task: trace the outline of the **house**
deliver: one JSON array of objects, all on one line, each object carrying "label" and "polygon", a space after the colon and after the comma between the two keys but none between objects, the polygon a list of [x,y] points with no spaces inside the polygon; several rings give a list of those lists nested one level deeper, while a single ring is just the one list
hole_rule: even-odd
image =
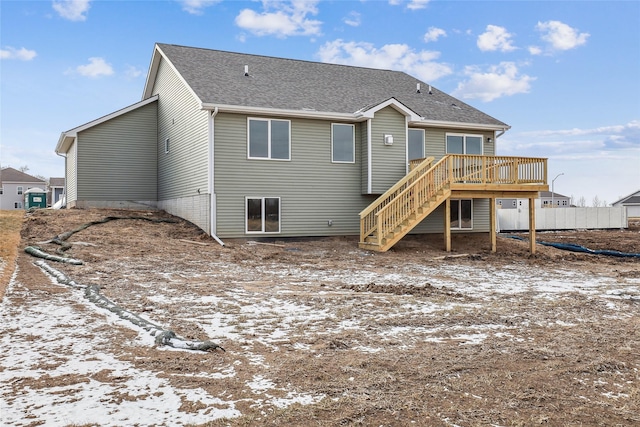
[{"label": "house", "polygon": [[0,210],[11,210],[24,209],[25,193],[29,189],[38,187],[45,188],[46,182],[39,178],[30,175],[10,167],[5,167],[0,170]]},{"label": "house", "polygon": [[627,211],[628,218],[640,218],[640,190],[639,190],[613,203],[612,202],[612,206],[625,206]]},{"label": "house", "polygon": [[[558,193],[553,193],[549,191],[541,191],[535,201],[535,207],[538,208],[542,207],[547,208],[553,207],[560,208],[565,208],[572,207],[571,198]],[[500,198],[495,201],[500,209],[515,209],[517,208],[526,209],[528,205],[528,199],[515,199],[517,198],[509,199]]]},{"label": "house", "polygon": [[48,190],[48,206],[51,206],[57,203],[64,195],[65,181],[64,177],[50,177],[49,181]]},{"label": "house", "polygon": [[217,239],[226,238],[361,235],[360,246],[385,251],[407,233],[445,233],[445,242],[450,242],[450,231],[490,232],[493,228],[495,197],[537,197],[538,191],[546,191],[546,159],[496,157],[496,141],[510,126],[403,72],[303,61],[165,44],[155,44],[141,101],[61,134],[55,150],[65,158],[67,207],[145,207],[161,209],[190,221]]}]

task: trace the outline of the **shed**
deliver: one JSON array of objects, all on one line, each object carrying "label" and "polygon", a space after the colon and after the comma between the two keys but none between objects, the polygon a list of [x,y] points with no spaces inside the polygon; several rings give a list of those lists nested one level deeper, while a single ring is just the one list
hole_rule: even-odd
[{"label": "shed", "polygon": [[45,190],[36,187],[28,190],[24,193],[25,199],[25,203],[24,205],[26,210],[33,208],[47,208],[47,194]]}]

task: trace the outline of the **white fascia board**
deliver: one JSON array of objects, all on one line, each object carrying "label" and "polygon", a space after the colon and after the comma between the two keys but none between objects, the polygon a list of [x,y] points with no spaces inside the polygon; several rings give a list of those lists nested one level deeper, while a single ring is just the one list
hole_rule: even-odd
[{"label": "white fascia board", "polygon": [[198,103],[202,103],[200,99],[192,88],[178,71],[173,64],[162,51],[159,46],[156,45],[144,89],[143,95],[143,99],[150,96],[154,85],[161,59],[163,58],[178,78],[184,85]]},{"label": "white fascia board", "polygon": [[498,125],[474,123],[453,122],[443,121],[439,121],[422,119],[414,121],[412,119],[409,124],[412,126],[421,127],[437,127],[452,128],[474,130],[500,131],[504,131],[509,130],[512,126],[504,125]]},{"label": "white fascia board", "polygon": [[217,107],[219,112],[246,114],[266,115],[284,117],[293,117],[317,119],[324,119],[351,122],[357,122],[367,120],[362,116],[350,113],[341,113],[323,112],[312,110],[293,110],[258,107],[231,105],[227,105],[208,103],[201,103],[202,110],[212,111]]},{"label": "white fascia board", "polygon": [[[80,132],[105,122],[129,112],[147,105],[158,100],[158,95],[152,97],[131,105],[82,125],[62,133],[56,148],[56,153],[64,153],[68,148],[69,143],[69,146],[73,139],[77,137],[78,132]],[[65,145],[66,149],[63,149]]]}]

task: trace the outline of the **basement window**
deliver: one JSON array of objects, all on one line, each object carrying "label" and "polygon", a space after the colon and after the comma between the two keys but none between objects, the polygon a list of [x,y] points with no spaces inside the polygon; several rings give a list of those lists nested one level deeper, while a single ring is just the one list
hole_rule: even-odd
[{"label": "basement window", "polygon": [[459,200],[451,199],[450,223],[451,229],[454,230],[473,229],[472,199],[463,199]]},{"label": "basement window", "polygon": [[280,197],[246,197],[246,233],[250,234],[257,233],[280,233]]}]

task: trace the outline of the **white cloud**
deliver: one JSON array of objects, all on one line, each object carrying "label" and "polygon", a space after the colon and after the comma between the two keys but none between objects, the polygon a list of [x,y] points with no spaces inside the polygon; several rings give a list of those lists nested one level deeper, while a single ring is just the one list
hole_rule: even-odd
[{"label": "white cloud", "polygon": [[504,52],[514,51],[516,47],[512,45],[512,35],[504,27],[492,25],[487,25],[485,32],[479,36],[478,35],[477,44],[478,48],[482,51],[494,51],[498,50]]},{"label": "white cloud", "polygon": [[[431,1],[429,0],[410,0],[407,6],[407,9],[413,10],[417,10],[426,8],[428,3]],[[403,3],[403,1],[401,0],[389,0],[389,4],[392,5],[399,5]]]},{"label": "white cloud", "polygon": [[12,47],[7,47],[4,49],[0,49],[0,59],[15,59],[25,61],[30,61],[38,55],[35,51],[24,48],[17,49]]},{"label": "white cloud", "polygon": [[538,55],[542,54],[542,50],[540,47],[536,46],[530,46],[528,49],[529,53],[532,55]]},{"label": "white cloud", "polygon": [[350,26],[357,27],[361,24],[361,14],[357,12],[353,11],[352,10],[343,20],[344,23]]},{"label": "white cloud", "polygon": [[85,21],[87,17],[86,15],[90,7],[90,0],[53,0],[52,7],[61,17],[73,21]]},{"label": "white cloud", "polygon": [[127,68],[125,71],[125,75],[129,78],[130,78],[134,79],[139,77],[145,73],[141,70],[133,66],[127,66]]},{"label": "white cloud", "polygon": [[548,21],[544,22],[538,22],[536,29],[542,33],[541,38],[548,43],[552,50],[561,50],[559,51],[569,50],[585,44],[590,35],[587,33],[580,33],[575,29],[559,21]]},{"label": "white cloud", "polygon": [[498,65],[490,67],[488,71],[484,72],[476,67],[466,67],[465,72],[469,79],[458,84],[457,88],[453,92],[453,96],[465,99],[479,99],[485,102],[488,102],[501,97],[514,95],[520,93],[528,93],[530,89],[530,83],[536,79],[527,75],[519,75],[517,66],[512,62],[503,62]]},{"label": "white cloud", "polygon": [[222,0],[179,0],[182,5],[183,10],[191,14],[197,15],[201,15],[206,7],[208,7],[220,2]]},{"label": "white cloud", "polygon": [[413,10],[425,9],[430,0],[410,0],[409,4],[408,4],[407,8]]},{"label": "white cloud", "polygon": [[434,27],[429,27],[428,31],[425,33],[424,37],[424,41],[428,43],[428,42],[432,42],[436,41],[441,37],[446,37],[446,31],[440,28]]},{"label": "white cloud", "polygon": [[441,53],[433,51],[415,51],[405,44],[389,44],[376,49],[371,43],[361,42],[347,42],[340,39],[325,43],[319,50],[317,55],[322,62],[359,66],[382,69],[390,69],[405,72],[426,81],[433,81],[452,73],[451,68],[446,64],[435,62]]},{"label": "white cloud", "polygon": [[521,134],[529,138],[548,138],[561,137],[565,138],[580,137],[596,137],[600,144],[609,148],[624,147],[636,147],[640,148],[640,120],[634,120],[626,124],[583,129],[577,128],[557,130],[547,130],[523,133]]},{"label": "white cloud", "polygon": [[106,62],[103,58],[97,57],[90,57],[89,60],[89,64],[83,65],[76,67],[75,71],[79,74],[83,76],[94,78],[102,76],[106,76],[111,75],[114,73],[112,66]]},{"label": "white cloud", "polygon": [[260,36],[271,35],[282,38],[289,36],[304,35],[319,35],[322,22],[317,20],[308,19],[307,15],[316,15],[318,12],[317,5],[318,1],[304,0],[295,0],[288,2],[263,0],[264,12],[259,13],[251,9],[243,9],[236,18],[235,22],[237,26]]}]

